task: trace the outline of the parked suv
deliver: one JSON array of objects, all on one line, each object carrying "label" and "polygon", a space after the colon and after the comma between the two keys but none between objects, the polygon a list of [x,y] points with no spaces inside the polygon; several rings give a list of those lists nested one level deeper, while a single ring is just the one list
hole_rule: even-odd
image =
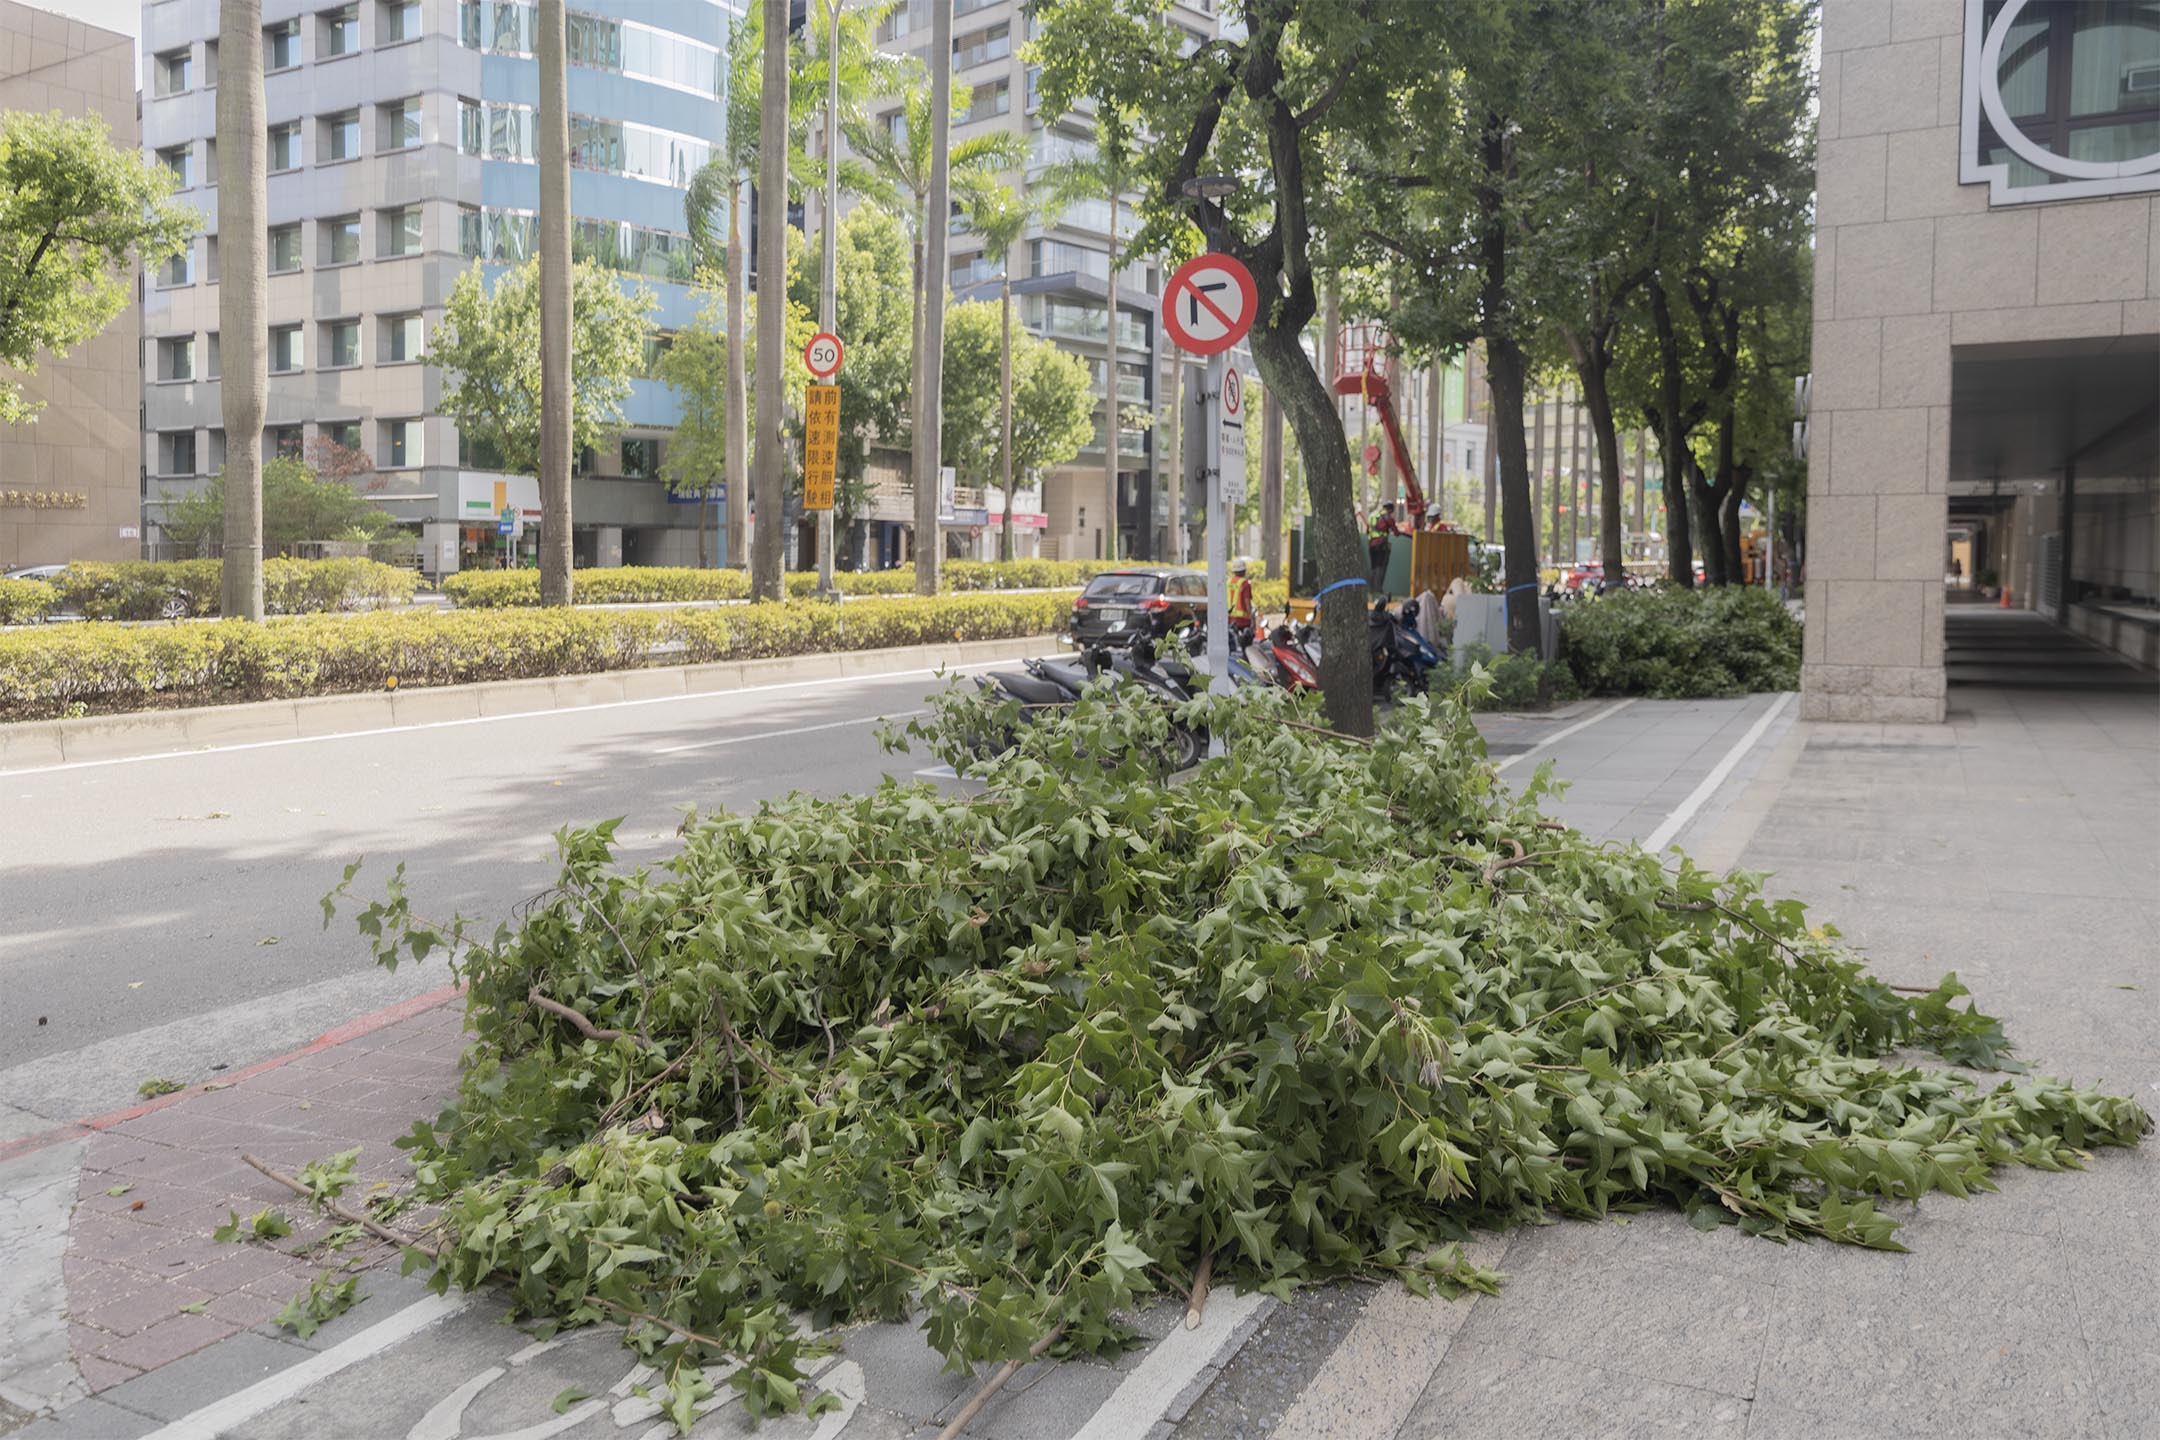
[{"label": "parked suv", "polygon": [[1124,646],[1137,637],[1158,638],[1188,619],[1204,625],[1207,605],[1205,572],[1170,567],[1131,567],[1095,575],[1072,607],[1071,638],[1076,646],[1104,645]]}]

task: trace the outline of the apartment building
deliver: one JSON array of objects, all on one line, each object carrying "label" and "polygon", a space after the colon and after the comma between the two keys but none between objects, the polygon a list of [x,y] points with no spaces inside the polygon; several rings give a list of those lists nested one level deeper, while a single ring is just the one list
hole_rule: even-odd
[{"label": "apartment building", "polygon": [[[24,381],[25,398],[44,407],[33,424],[0,425],[0,568],[78,560],[130,560],[140,553],[140,483],[134,415],[139,391],[137,314],[129,305],[107,327],[65,357],[41,356],[37,373]],[[108,124],[114,144],[124,148],[137,142],[131,38],[9,0],[0,0],[0,109],[99,116]]]},{"label": "apartment building", "polygon": [[[1111,402],[1098,400],[1097,439],[1070,462],[1047,473],[1038,494],[1017,496],[1014,514],[1022,553],[1064,558],[1167,556],[1170,546],[1170,486],[1177,471],[1160,427],[1122,426],[1119,434],[1117,495],[1109,496],[1103,464]],[[1025,137],[1029,151],[1024,169],[1007,178],[1015,187],[1034,185],[1058,162],[1095,154],[1093,123],[1086,108],[1059,117],[1043,112],[1035,72],[1020,56],[1033,26],[1020,0],[953,0],[952,85],[968,106],[952,129],[953,141],[1004,129]],[[1081,358],[1094,376],[1098,397],[1108,397],[1110,202],[1100,198],[1076,202],[1023,238],[1010,257],[1016,321]],[[1132,256],[1121,269],[1118,283],[1116,405],[1160,416],[1169,397],[1171,348],[1159,333],[1156,314],[1165,270],[1158,256]],[[999,265],[984,253],[982,242],[956,221],[950,239],[949,282],[958,300],[995,300],[999,294]],[[884,48],[929,62],[930,11],[927,0],[907,0],[886,19],[878,37]],[[993,492],[960,496],[948,522],[972,552],[994,546],[1003,500]],[[1218,0],[1180,0],[1171,13],[1197,45],[1219,33]],[[911,516],[894,506],[876,513],[887,554]],[[1119,233],[1128,240],[1140,229],[1130,195],[1119,205]],[[895,103],[883,122],[904,123]]]},{"label": "apartment building", "polygon": [[[265,453],[300,453],[319,440],[363,451],[375,469],[354,483],[419,539],[422,568],[432,575],[496,560],[507,548],[497,521],[506,507],[519,513],[528,551],[540,516],[536,477],[500,473],[438,412],[444,377],[421,361],[458,274],[478,263],[491,278],[533,255],[537,206],[535,5],[511,0],[267,0],[263,7],[268,141],[270,368]],[[694,318],[683,191],[721,133],[727,78],[723,49],[740,4],[718,0],[576,0],[569,21],[573,250],[655,294],[660,336]],[[154,532],[166,502],[221,470],[216,104],[218,0],[152,0],[143,10],[142,143],[203,213],[203,232],[191,250],[148,279],[142,313],[142,451],[146,518]],[[572,496],[579,564],[695,564],[701,525],[725,524],[712,502],[677,503],[659,473],[677,403],[661,381],[635,380],[621,436],[579,458]]]},{"label": "apartment building", "polygon": [[2032,609],[2134,655],[2160,625],[2160,84],[2160,0],[1829,0],[1823,11],[1813,370],[1807,425],[1809,475],[1803,711],[1810,719],[1933,723],[1946,713],[1945,607],[1984,600]]}]

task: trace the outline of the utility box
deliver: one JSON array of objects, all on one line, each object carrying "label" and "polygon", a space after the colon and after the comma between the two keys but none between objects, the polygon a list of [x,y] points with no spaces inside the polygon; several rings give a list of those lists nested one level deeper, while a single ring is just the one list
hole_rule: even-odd
[{"label": "utility box", "polygon": [[[1468,669],[1470,648],[1482,643],[1496,657],[1508,654],[1507,618],[1502,595],[1466,594],[1457,597],[1455,624],[1451,653],[1456,669]],[[1537,598],[1542,659],[1551,660],[1558,653],[1558,625],[1548,600],[1541,593]]]}]

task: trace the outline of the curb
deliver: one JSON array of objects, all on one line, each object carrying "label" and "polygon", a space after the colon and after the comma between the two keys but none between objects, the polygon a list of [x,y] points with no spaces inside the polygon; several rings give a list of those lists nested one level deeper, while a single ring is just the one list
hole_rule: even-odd
[{"label": "curb", "polygon": [[438,724],[535,716],[604,705],[652,703],[816,681],[884,678],[1029,657],[1057,644],[1057,635],[1049,635],[650,668],[421,688],[394,692],[357,692],[290,699],[56,720],[0,723],[0,774],[27,773],[73,764],[191,753],[223,746],[330,738]]},{"label": "curb", "polygon": [[220,1075],[217,1079],[132,1106],[0,1143],[0,1163],[59,1144],[93,1135],[136,1118],[175,1105],[214,1086],[221,1089],[284,1066],[303,1057],[347,1043],[454,1000],[463,994],[463,986],[453,985],[419,995],[362,1016],[326,1032],[299,1048]]}]

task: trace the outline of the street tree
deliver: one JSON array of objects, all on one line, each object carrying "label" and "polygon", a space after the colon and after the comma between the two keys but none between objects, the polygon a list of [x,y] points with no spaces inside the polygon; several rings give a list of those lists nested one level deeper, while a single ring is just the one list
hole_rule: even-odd
[{"label": "street tree", "polygon": [[[538,294],[539,425],[537,463],[542,514],[538,561],[543,605],[569,605],[573,600],[572,461],[578,451],[574,410],[579,398],[573,394],[573,282],[570,234],[569,122],[567,102],[567,18],[564,0],[539,0],[534,43],[539,71],[539,103],[536,119],[540,196],[535,270]],[[640,358],[644,336],[638,333]]]},{"label": "street tree", "polygon": [[[10,111],[0,114],[0,366],[33,376],[43,355],[65,356],[110,323],[131,300],[130,266],[155,267],[187,247],[197,227],[193,211],[170,200],[173,178],[132,150],[115,147],[103,119]],[[0,372],[0,424],[33,422],[39,406],[24,395],[20,378]]]},{"label": "street tree", "polygon": [[[985,485],[999,479],[1006,458],[1000,443],[1003,416],[1005,333],[1000,307],[987,302],[966,302],[949,308],[945,341],[942,448],[969,485]],[[1087,364],[1052,342],[1022,331],[1011,337],[1013,440],[1008,456],[1018,484],[1026,484],[1044,469],[1070,461],[1096,437],[1094,383]]]},{"label": "street tree", "polygon": [[217,202],[222,263],[219,302],[221,336],[235,337],[231,347],[221,347],[221,408],[227,440],[221,615],[258,622],[263,617],[262,561],[262,432],[268,389],[267,251],[266,202],[267,125],[262,73],[261,0],[222,0],[219,49],[230,78],[219,87],[215,103],[218,132],[227,139]]},{"label": "street tree", "polygon": [[[752,453],[752,506],[756,517],[751,556],[751,597],[758,600],[778,600],[784,597],[782,518],[788,475],[782,446],[785,306],[760,303],[757,319],[758,360],[755,365],[755,447]],[[763,0],[759,139],[758,286],[761,298],[776,289],[785,294],[786,208],[790,126],[788,108],[790,90],[787,0]]]},{"label": "street tree", "polygon": [[1005,500],[1000,527],[999,558],[1009,562],[1014,556],[1013,382],[1010,261],[1013,249],[1029,227],[1040,219],[1044,209],[1007,184],[978,185],[966,193],[962,203],[969,228],[983,239],[985,256],[999,265],[1001,346],[1000,415],[998,447],[1001,458],[1000,484]]},{"label": "street tree", "polygon": [[[263,464],[261,542],[266,553],[287,554],[305,542],[371,540],[396,527],[396,522],[341,479],[322,474],[313,463],[291,456],[279,456]],[[180,549],[199,554],[224,543],[226,476],[221,472],[200,489],[183,496],[167,492],[164,530]]]},{"label": "street tree", "polygon": [[[491,293],[478,263],[458,277],[424,359],[444,372],[441,412],[457,422],[462,435],[511,473],[538,474],[542,447],[539,261],[501,273]],[[574,267],[571,293],[569,443],[573,454],[597,447],[623,424],[622,404],[642,366],[656,301],[643,285],[625,288],[613,274],[585,261]]]}]

